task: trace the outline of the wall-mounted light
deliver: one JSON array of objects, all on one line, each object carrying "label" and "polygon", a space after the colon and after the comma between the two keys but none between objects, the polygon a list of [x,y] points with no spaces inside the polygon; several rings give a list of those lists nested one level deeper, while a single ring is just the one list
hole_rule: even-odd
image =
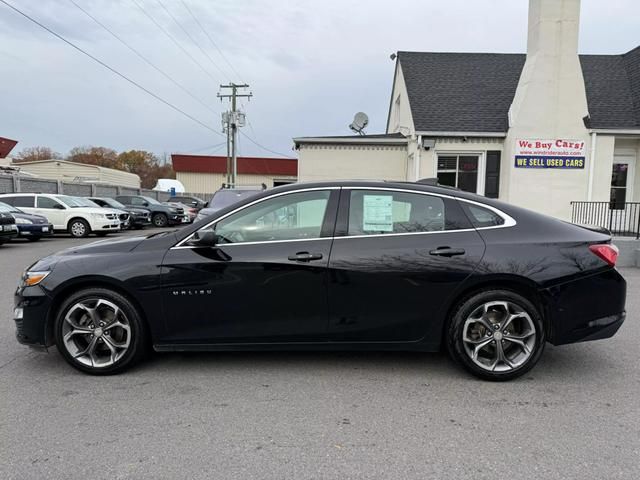
[{"label": "wall-mounted light", "polygon": [[435,139],[429,138],[423,138],[422,143],[422,147],[426,150],[430,150],[430,149],[435,147]]}]

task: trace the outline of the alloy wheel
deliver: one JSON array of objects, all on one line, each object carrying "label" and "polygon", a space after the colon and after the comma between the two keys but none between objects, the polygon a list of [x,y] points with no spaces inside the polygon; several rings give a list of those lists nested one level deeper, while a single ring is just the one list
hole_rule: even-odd
[{"label": "alloy wheel", "polygon": [[101,298],[92,299],[84,299],[71,306],[65,315],[62,327],[62,336],[64,347],[74,360],[86,366],[97,368],[102,368],[110,366],[117,362],[129,349],[131,342],[131,327],[128,319],[122,310],[111,301]]},{"label": "alloy wheel", "polygon": [[86,227],[83,222],[76,221],[78,222],[74,222],[71,226],[71,232],[74,237],[81,237],[85,235],[86,233]]},{"label": "alloy wheel", "polygon": [[462,331],[463,341],[465,352],[476,365],[489,372],[510,372],[524,365],[534,353],[537,333],[533,322],[529,314],[521,307],[510,301],[491,301],[483,304],[476,308],[465,321]]}]

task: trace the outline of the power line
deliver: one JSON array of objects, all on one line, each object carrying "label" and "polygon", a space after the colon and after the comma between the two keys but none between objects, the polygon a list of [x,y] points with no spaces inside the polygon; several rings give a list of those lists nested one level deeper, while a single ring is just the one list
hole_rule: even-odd
[{"label": "power line", "polygon": [[128,77],[75,44],[45,25],[9,3],[5,0],[0,0],[0,2],[13,10],[35,24],[39,26],[78,51],[82,53],[96,62],[113,73],[135,86],[149,95],[207,129],[217,134],[222,136],[222,134],[206,124],[182,110]]},{"label": "power line", "polygon": [[168,74],[154,64],[136,49],[129,44],[81,6],[74,0],[69,0],[71,3],[120,42],[146,63],[157,71],[197,102],[214,114],[220,114],[209,106],[202,100],[193,94]]},{"label": "power line", "polygon": [[241,134],[251,142],[255,145],[262,149],[266,151],[274,154],[280,156],[288,158],[295,159],[295,157],[272,150],[262,145],[253,139],[245,133],[242,131],[240,131]]},{"label": "power line", "polygon": [[207,150],[218,151],[222,146],[226,145],[227,141],[225,139],[225,141],[214,145],[210,145],[205,147],[200,148],[187,151],[186,153],[188,154],[192,154],[200,152]]},{"label": "power line", "polygon": [[177,41],[173,35],[172,35],[163,27],[135,0],[131,0],[145,16],[155,24],[157,28],[161,30],[164,34],[166,36],[186,55],[212,80],[217,83],[217,79],[211,75],[211,73],[190,53]]},{"label": "power line", "polygon": [[197,17],[192,11],[191,9],[184,0],[181,0],[181,2],[203,32],[207,37],[211,43],[217,50],[221,56],[233,72],[238,78],[242,83],[247,83],[242,80],[242,77],[227,58],[208,32],[203,26]]},{"label": "power line", "polygon": [[211,57],[182,25],[177,19],[167,8],[162,2],[161,0],[156,1],[173,20],[176,24],[194,44],[207,58],[210,62],[222,75],[224,78],[226,75],[222,70],[214,61]]}]

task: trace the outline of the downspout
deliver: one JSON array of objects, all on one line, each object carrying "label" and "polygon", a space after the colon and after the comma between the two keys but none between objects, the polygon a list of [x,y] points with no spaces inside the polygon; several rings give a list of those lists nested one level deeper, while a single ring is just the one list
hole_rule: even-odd
[{"label": "downspout", "polygon": [[422,135],[418,135],[417,140],[417,149],[414,164],[414,181],[420,180],[421,153],[422,149]]},{"label": "downspout", "polygon": [[589,169],[588,182],[587,201],[592,201],[593,191],[593,181],[595,165],[595,158],[596,150],[597,136],[596,132],[591,132],[591,147]]}]

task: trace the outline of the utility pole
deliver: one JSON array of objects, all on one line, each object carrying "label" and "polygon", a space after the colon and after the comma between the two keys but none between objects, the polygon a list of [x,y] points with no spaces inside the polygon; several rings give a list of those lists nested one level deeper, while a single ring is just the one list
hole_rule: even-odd
[{"label": "utility pole", "polygon": [[237,110],[237,98],[245,97],[249,98],[253,96],[251,92],[247,93],[238,93],[238,89],[245,89],[250,87],[246,84],[240,84],[230,83],[226,85],[220,85],[220,89],[231,89],[231,93],[227,94],[217,93],[219,99],[229,98],[231,103],[231,111],[223,112],[222,117],[223,128],[227,135],[227,183],[235,187],[237,182],[237,128],[245,125],[245,114]]}]

